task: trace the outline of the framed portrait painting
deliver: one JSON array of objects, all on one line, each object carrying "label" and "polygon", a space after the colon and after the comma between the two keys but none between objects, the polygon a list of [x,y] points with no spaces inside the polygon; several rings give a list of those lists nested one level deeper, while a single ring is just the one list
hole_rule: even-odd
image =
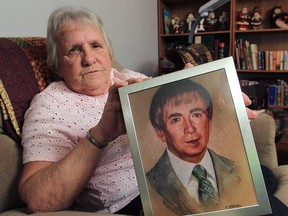
[{"label": "framed portrait painting", "polygon": [[237,75],[232,57],[229,57],[157,77],[123,87],[119,89],[120,98],[125,122],[129,139],[144,212],[144,215],[222,215],[260,215],[269,214],[271,210],[250,126]]}]

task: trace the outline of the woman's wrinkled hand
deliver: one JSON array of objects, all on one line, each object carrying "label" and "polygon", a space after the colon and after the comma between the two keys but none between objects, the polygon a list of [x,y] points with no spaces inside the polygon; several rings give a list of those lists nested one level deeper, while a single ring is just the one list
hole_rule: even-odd
[{"label": "woman's wrinkled hand", "polygon": [[109,93],[107,101],[105,105],[103,113],[101,118],[96,128],[98,132],[101,136],[103,140],[107,143],[114,140],[115,139],[119,136],[126,133],[126,129],[123,116],[118,89],[121,87],[123,87],[133,83],[142,82],[146,78],[131,78],[124,82],[120,82],[120,81],[114,83],[109,89]]}]

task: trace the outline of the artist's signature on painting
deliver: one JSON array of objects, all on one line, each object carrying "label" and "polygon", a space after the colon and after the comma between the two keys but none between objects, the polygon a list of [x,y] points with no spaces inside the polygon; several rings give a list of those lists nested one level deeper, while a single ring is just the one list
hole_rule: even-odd
[{"label": "artist's signature on painting", "polygon": [[241,207],[241,205],[239,204],[233,204],[229,205],[225,207],[226,209],[237,208]]}]

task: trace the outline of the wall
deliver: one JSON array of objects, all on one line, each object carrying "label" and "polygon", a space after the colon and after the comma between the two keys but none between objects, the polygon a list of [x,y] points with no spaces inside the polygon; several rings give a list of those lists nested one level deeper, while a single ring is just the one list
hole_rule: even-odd
[{"label": "wall", "polygon": [[60,6],[70,5],[77,6],[84,6],[96,12],[103,20],[105,28],[112,42],[114,49],[115,57],[124,67],[153,76],[157,74],[158,62],[157,45],[158,47],[157,36],[157,1],[153,0],[64,0],[27,0],[23,1],[15,0],[0,0],[0,37],[15,36],[46,36],[46,23],[51,12],[56,8]]}]

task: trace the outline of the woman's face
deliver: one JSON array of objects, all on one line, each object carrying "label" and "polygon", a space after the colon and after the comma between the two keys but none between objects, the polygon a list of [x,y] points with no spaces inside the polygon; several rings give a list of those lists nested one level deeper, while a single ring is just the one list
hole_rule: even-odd
[{"label": "woman's face", "polygon": [[57,54],[59,65],[57,73],[65,82],[70,89],[78,93],[93,96],[99,95],[107,92],[111,84],[110,76],[111,66],[111,57],[107,45],[101,32],[98,28],[92,25],[85,25],[75,22],[70,22],[66,24],[63,24],[57,38]]}]

